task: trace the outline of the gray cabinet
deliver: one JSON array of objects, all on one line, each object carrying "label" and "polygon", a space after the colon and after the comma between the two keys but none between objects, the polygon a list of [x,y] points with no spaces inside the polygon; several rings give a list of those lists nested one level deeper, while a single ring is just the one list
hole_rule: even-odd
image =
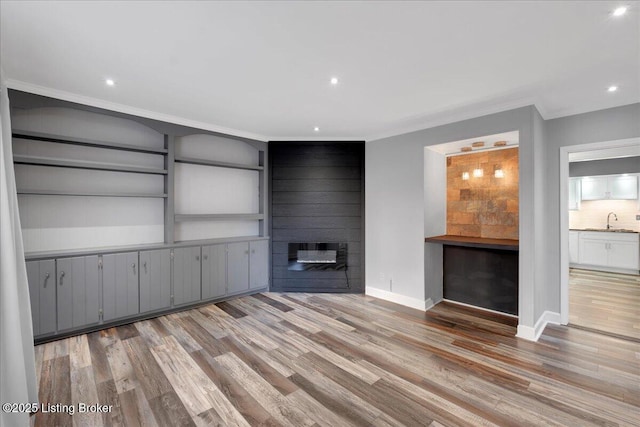
[{"label": "gray cabinet", "polygon": [[227,294],[233,294],[243,292],[249,290],[249,242],[227,243]]},{"label": "gray cabinet", "polygon": [[200,247],[173,248],[173,305],[180,305],[201,300],[201,272]]},{"label": "gray cabinet", "polygon": [[269,267],[268,263],[269,245],[268,240],[250,241],[250,258],[249,285],[250,289],[255,289],[267,287],[269,282]]},{"label": "gray cabinet", "polygon": [[222,296],[226,294],[226,278],[227,272],[226,265],[227,261],[226,256],[226,244],[217,244],[202,247],[202,299],[208,299]]},{"label": "gray cabinet", "polygon": [[103,255],[102,260],[102,293],[103,321],[109,321],[115,319],[134,315],[139,313],[139,283],[138,252],[131,252],[127,253]]},{"label": "gray cabinet", "polygon": [[170,249],[161,249],[159,250],[140,251],[140,313],[171,307],[171,302]]},{"label": "gray cabinet", "polygon": [[34,336],[44,335],[54,333],[56,329],[56,285],[55,260],[44,260],[42,261],[31,261],[26,263],[30,295],[31,309]]},{"label": "gray cabinet", "polygon": [[80,257],[56,259],[57,283],[57,327],[58,331],[87,326],[98,323],[100,318],[99,271],[98,256]]}]

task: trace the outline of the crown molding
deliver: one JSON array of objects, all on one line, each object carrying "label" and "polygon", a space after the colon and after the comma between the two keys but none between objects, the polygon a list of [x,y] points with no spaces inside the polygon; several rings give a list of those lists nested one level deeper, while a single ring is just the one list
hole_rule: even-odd
[{"label": "crown molding", "polygon": [[539,102],[533,97],[523,97],[499,102],[489,101],[472,105],[449,109],[426,116],[412,125],[400,126],[387,131],[371,135],[364,139],[368,142],[373,141],[418,131],[471,119],[515,109],[530,106],[534,106],[545,120],[547,119],[545,110],[539,107]]},{"label": "crown molding", "polygon": [[269,140],[268,136],[220,126],[213,124],[188,119],[177,116],[139,108],[64,91],[46,87],[8,78],[5,85],[9,88],[26,92],[90,106],[146,118],[190,127],[264,142]]}]

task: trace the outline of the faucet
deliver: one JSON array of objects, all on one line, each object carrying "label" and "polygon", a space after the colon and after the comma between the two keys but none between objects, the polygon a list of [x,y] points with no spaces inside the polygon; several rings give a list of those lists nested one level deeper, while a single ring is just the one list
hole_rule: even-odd
[{"label": "faucet", "polygon": [[607,217],[607,224],[606,228],[607,230],[611,229],[610,223],[610,219],[611,215],[613,215],[616,222],[618,220],[617,216],[614,212],[610,212]]}]

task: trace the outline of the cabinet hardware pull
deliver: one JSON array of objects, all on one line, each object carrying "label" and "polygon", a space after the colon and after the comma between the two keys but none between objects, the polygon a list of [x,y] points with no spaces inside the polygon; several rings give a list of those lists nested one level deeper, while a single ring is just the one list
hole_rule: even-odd
[{"label": "cabinet hardware pull", "polygon": [[208,260],[208,255],[205,255],[203,256],[204,260]]},{"label": "cabinet hardware pull", "polygon": [[199,261],[200,259],[200,257],[198,256],[196,256],[196,261]]},{"label": "cabinet hardware pull", "polygon": [[60,286],[64,285],[63,284],[63,279],[65,275],[65,272],[63,271],[62,270],[59,281],[60,282]]},{"label": "cabinet hardware pull", "polygon": [[249,254],[249,251],[247,250],[243,252],[246,254]]},{"label": "cabinet hardware pull", "polygon": [[136,265],[134,262],[131,266],[133,271],[134,276],[136,273]]},{"label": "cabinet hardware pull", "polygon": [[255,249],[252,249],[251,252],[253,254],[255,254]]},{"label": "cabinet hardware pull", "polygon": [[148,272],[147,269],[147,263],[146,260],[143,264],[144,270],[145,270],[145,274],[149,273]]},{"label": "cabinet hardware pull", "polygon": [[50,276],[50,274],[48,271],[45,275],[43,286],[45,289],[47,284],[47,283]]}]

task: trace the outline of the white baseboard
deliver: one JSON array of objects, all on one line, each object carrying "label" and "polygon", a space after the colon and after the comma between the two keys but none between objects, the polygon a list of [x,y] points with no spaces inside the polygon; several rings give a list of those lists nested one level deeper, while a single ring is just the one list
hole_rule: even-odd
[{"label": "white baseboard", "polygon": [[547,325],[548,323],[555,324],[561,324],[561,318],[559,313],[555,312],[545,311],[536,322],[534,327],[527,326],[523,325],[518,325],[516,337],[525,339],[531,341],[537,341]]},{"label": "white baseboard", "polygon": [[433,307],[433,303],[431,299],[423,300],[379,289],[370,287],[365,287],[365,294],[371,296],[419,310],[426,311]]}]

